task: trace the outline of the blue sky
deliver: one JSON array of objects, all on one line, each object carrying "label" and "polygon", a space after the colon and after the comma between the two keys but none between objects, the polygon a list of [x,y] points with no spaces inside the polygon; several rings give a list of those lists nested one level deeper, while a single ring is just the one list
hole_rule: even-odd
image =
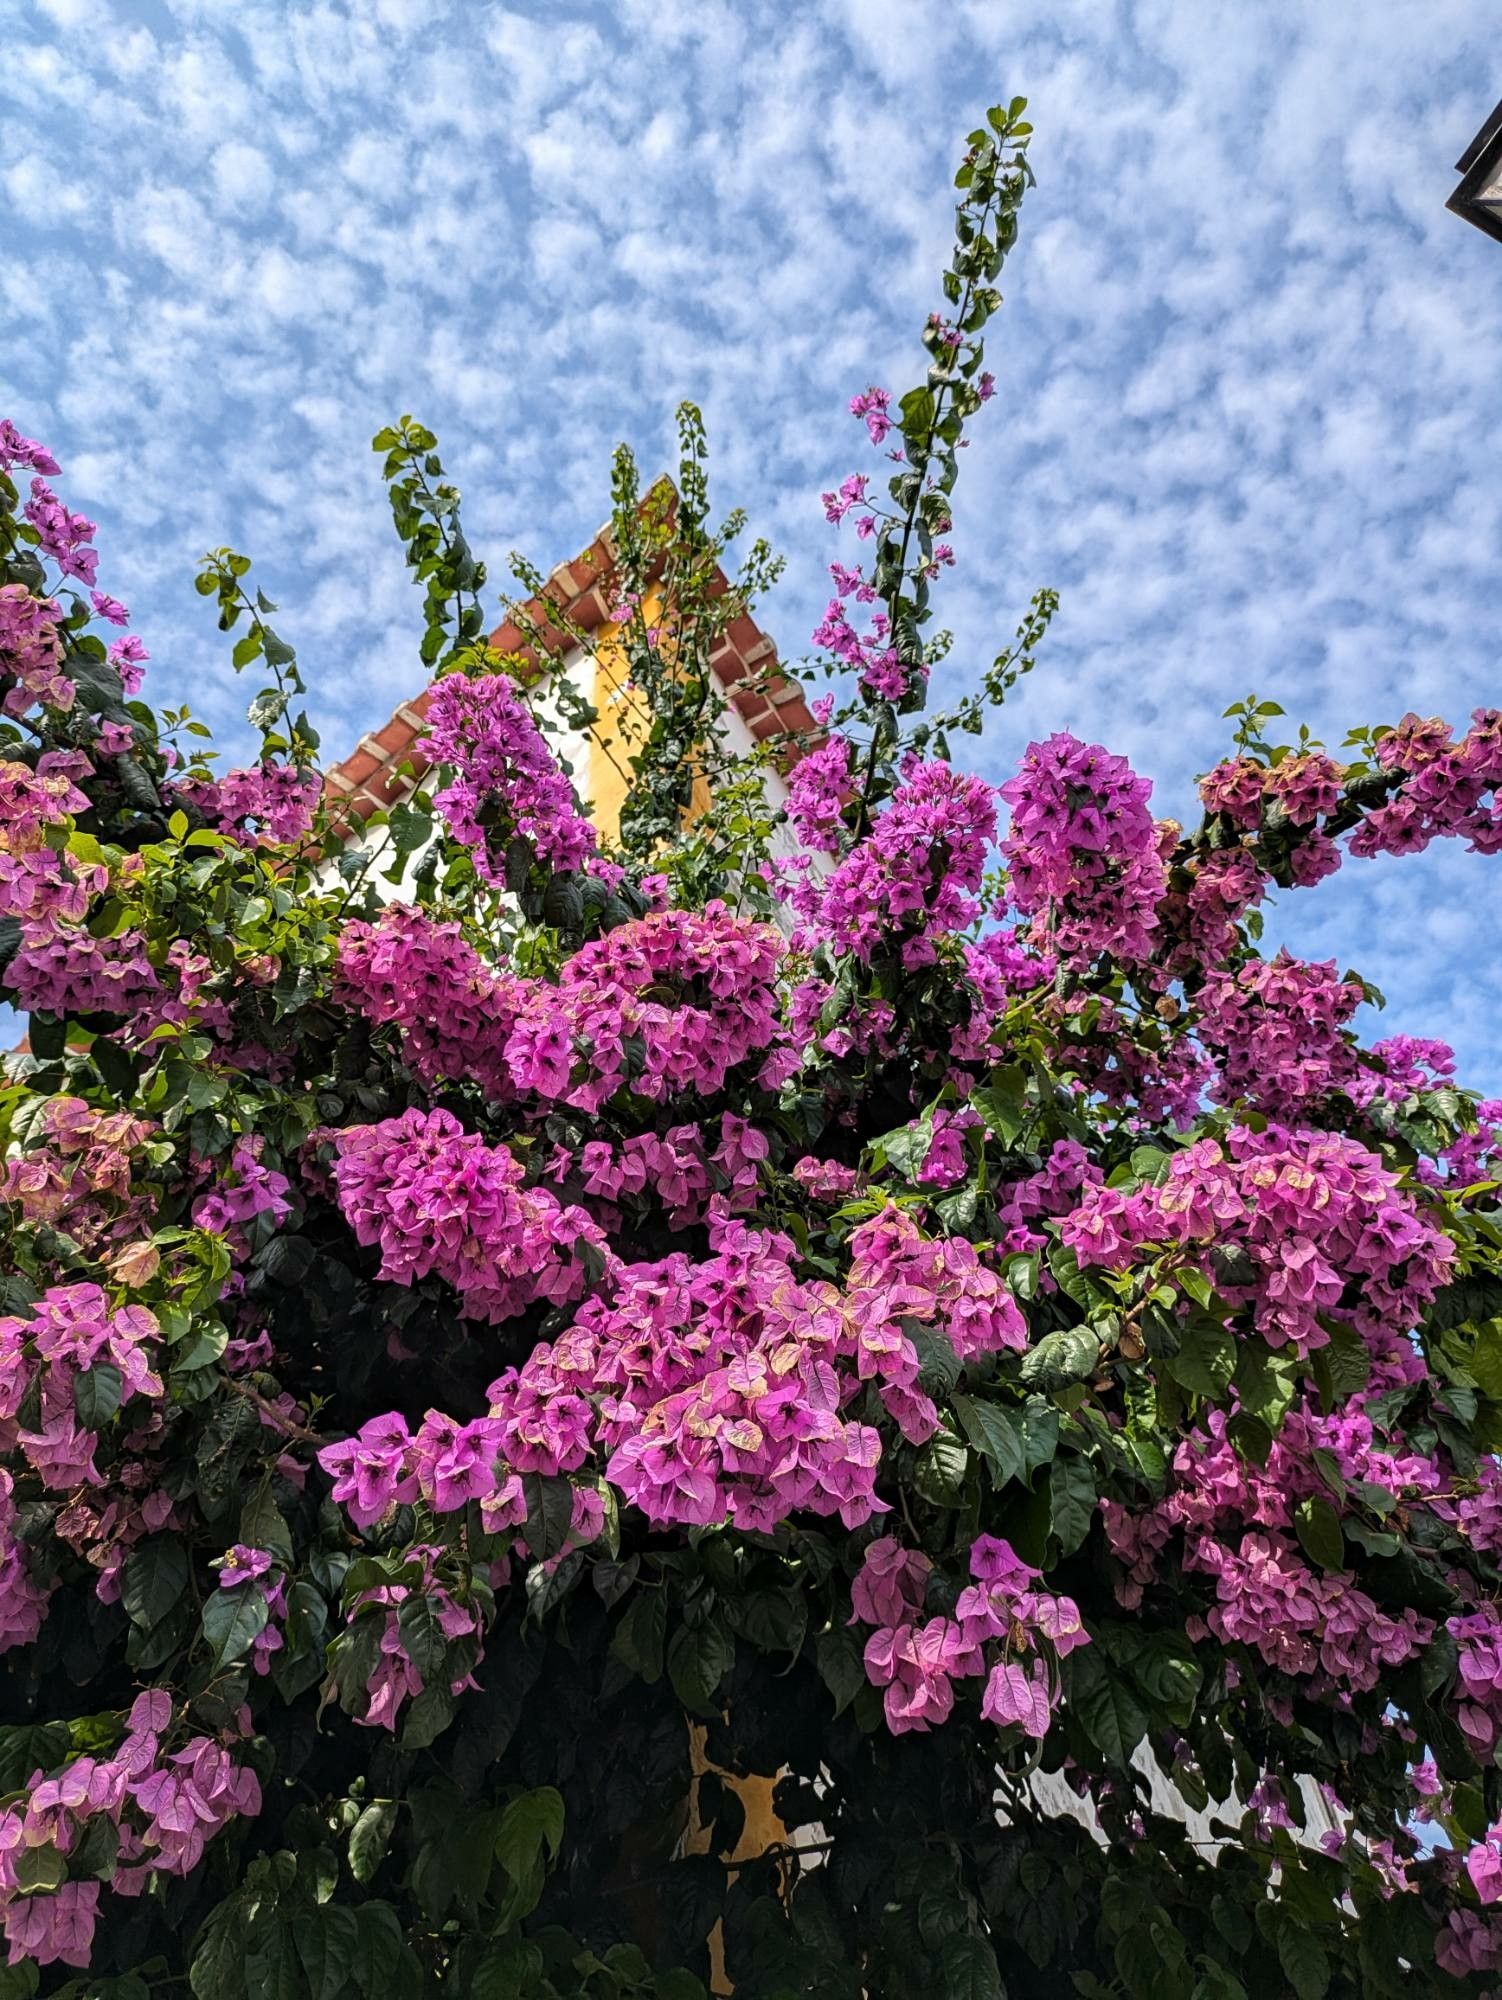
[{"label": "blue sky", "polygon": [[[1038,178],[989,349],[1001,386],[968,456],[956,511],[958,568],[941,611],[958,638],[940,690],[954,692],[992,656],[1038,584],[1059,587],[1064,605],[1043,663],[976,754],[999,777],[1029,738],[1062,727],[1108,742],[1157,780],[1157,810],[1180,813],[1224,741],[1219,711],[1252,687],[1336,743],[1351,723],[1502,701],[1501,246],[1444,212],[1454,160],[1502,90],[1495,0],[1376,0],[1357,6],[1015,0],[630,0],[605,8],[366,0],[356,6],[0,0],[8,78],[0,141],[0,405],[63,459],[67,497],[101,520],[101,582],[133,606],[159,701],[183,697],[244,749],[243,698],[191,573],[201,550],[226,541],[250,553],[310,674],[330,756],[419,686],[417,602],[398,560],[368,437],[407,408],[437,431],[495,578],[516,546],[546,567],[581,548],[608,510],[608,450],[626,436],[649,469],[667,462],[675,402],[692,395],[707,411],[719,505],[742,504],[791,563],[763,618],[789,655],[802,651],[836,550],[816,494],[865,458],[843,402],[870,380],[905,386],[948,239],[947,177],[961,137],[995,98],[1030,97]],[[1275,913],[1269,934],[1360,968],[1389,994],[1384,1029],[1448,1034],[1472,1083],[1502,1093],[1495,988],[1502,947],[1500,864],[1453,851],[1360,865]]]}]

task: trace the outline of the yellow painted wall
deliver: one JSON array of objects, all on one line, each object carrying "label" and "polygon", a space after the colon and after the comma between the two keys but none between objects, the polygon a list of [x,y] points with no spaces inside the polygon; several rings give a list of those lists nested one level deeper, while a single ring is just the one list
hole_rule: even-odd
[{"label": "yellow painted wall", "polygon": [[[627,664],[618,628],[607,624],[596,633],[594,661],[584,663],[584,671],[592,675],[592,683],[583,689],[601,717],[589,742],[587,789],[595,826],[606,839],[613,840],[618,835],[620,812],[631,777],[629,758],[639,740],[645,719],[644,699],[639,691],[627,688]],[[695,781],[690,811],[691,820],[706,811],[710,802],[707,782],[701,777]],[[658,614],[662,600],[655,587],[644,599],[644,612],[649,624]]]}]

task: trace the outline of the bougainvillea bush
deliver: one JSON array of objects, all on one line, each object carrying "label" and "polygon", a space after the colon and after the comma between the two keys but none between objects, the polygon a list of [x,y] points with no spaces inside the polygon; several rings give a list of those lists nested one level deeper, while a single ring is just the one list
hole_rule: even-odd
[{"label": "bougainvillea bush", "polygon": [[[685,1995],[1150,1995],[1155,2000],[1484,1991],[1502,1963],[1502,1208],[1502,1107],[1467,1094],[1438,1040],[1359,1040],[1360,978],[1257,948],[1267,898],[1452,837],[1482,856],[1502,846],[1502,714],[1368,729],[1335,758],[1252,699],[1182,826],[1120,757],[1070,734],[1029,745],[999,788],[950,760],[1032,662],[1053,598],[947,711],[929,595],[948,564],[957,454],[996,391],[982,343],[1028,176],[1020,101],[973,134],[958,177],[957,237],[917,388],[854,396],[865,465],[823,499],[843,538],[814,659],[816,733],[738,758],[720,737],[709,659],[773,563],[761,548],[728,580],[691,410],[677,486],[639,493],[629,456],[616,459],[612,628],[636,691],[607,728],[631,780],[617,836],[601,837],[558,754],[561,735],[608,724],[487,646],[483,580],[429,435],[409,419],[376,438],[424,610],[431,786],[362,826],[326,801],[297,663],[243,557],[222,549],[199,576],[242,669],[263,669],[256,762],[223,770],[192,715],[141,698],[146,654],[43,445],[0,425],[0,950],[28,1040],[7,1064],[0,1332],[0,1913],[9,1950],[0,1993],[88,1996]],[[532,603],[539,648],[570,642],[556,604]],[[784,760],[793,859],[763,782]]]}]

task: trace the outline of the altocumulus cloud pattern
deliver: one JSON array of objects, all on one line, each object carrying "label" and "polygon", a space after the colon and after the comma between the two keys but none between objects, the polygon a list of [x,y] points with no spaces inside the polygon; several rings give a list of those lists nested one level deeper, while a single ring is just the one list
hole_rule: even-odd
[{"label": "altocumulus cloud pattern", "polygon": [[[1502,41],[1490,0],[1382,0],[1356,7],[895,0],[496,6],[405,0],[282,6],[259,0],[0,0],[8,99],[1,127],[0,402],[63,457],[70,498],[100,517],[104,585],[131,605],[160,679],[223,728],[242,700],[190,578],[198,552],[226,540],[251,552],[317,680],[315,717],[335,755],[415,685],[417,610],[392,544],[368,436],[408,407],[439,432],[494,575],[513,545],[547,566],[580,547],[606,512],[607,449],[624,434],[649,466],[666,461],[674,402],[701,400],[716,444],[715,492],[795,557],[765,622],[796,655],[824,600],[818,491],[862,459],[843,403],[856,388],[906,373],[948,236],[943,179],[958,137],[998,94],[1030,97],[1038,178],[990,355],[1002,384],[960,490],[950,689],[989,659],[1037,584],[1065,599],[1045,659],[981,754],[997,777],[1029,738],[1065,725],[1107,741],[1156,778],[1155,810],[1188,812],[1192,780],[1220,751],[1219,709],[1253,687],[1336,744],[1351,722],[1415,709],[1457,717],[1502,693],[1502,454],[1494,383],[1502,347],[1502,250],[1443,211],[1454,159],[1502,87]],[[1486,1034],[1502,914],[1475,857],[1453,852],[1349,867],[1321,892],[1321,933],[1389,993],[1386,1030],[1447,1028],[1469,1083],[1502,1090],[1502,1057]],[[1268,940],[1304,943],[1296,898],[1273,912]]]}]

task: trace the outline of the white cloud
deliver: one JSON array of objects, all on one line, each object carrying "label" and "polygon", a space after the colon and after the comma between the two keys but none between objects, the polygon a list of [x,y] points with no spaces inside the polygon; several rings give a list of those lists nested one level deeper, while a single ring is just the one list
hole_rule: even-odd
[{"label": "white cloud", "polygon": [[[1502,250],[1443,211],[1453,160],[1486,111],[1496,28],[1489,0],[1376,0],[1358,12],[1278,0],[1215,14],[1167,0],[959,0],[947,10],[898,0],[626,0],[614,9],[538,0],[482,8],[457,1],[174,0],[105,17],[89,0],[0,0],[12,80],[0,142],[9,254],[0,267],[0,401],[53,443],[101,531],[104,581],[134,606],[160,687],[236,732],[245,700],[189,579],[202,547],[227,540],[250,551],[314,677],[314,713],[335,753],[419,682],[417,602],[397,556],[368,436],[406,408],[435,427],[498,586],[514,542],[547,567],[583,544],[607,510],[609,447],[627,435],[650,472],[672,453],[672,402],[693,394],[709,417],[718,503],[743,502],[792,559],[766,623],[798,655],[836,552],[815,495],[866,457],[843,404],[866,381],[911,381],[949,230],[949,178],[963,135],[997,97],[1030,97],[1038,173],[988,352],[1002,391],[975,429],[956,503],[959,567],[939,611],[958,636],[947,689],[989,660],[1038,583],[1064,591],[1056,635],[977,754],[999,776],[1029,736],[1064,727],[1114,743],[1156,778],[1159,809],[1180,811],[1223,743],[1219,710],[1253,685],[1336,742],[1353,722],[1415,709],[1461,716],[1500,686],[1496,358],[1502,350]],[[1502,1088],[1476,975],[1502,943],[1502,898],[1477,893],[1485,861],[1453,853],[1347,870],[1315,898],[1285,898],[1276,920],[1302,949],[1353,959],[1390,991],[1389,1027],[1449,1026],[1475,1071]]]},{"label": "white cloud", "polygon": [[255,147],[240,141],[231,141],[217,148],[213,156],[212,169],[215,186],[221,200],[245,212],[254,212],[263,208],[271,195],[274,183],[273,169],[265,154]]}]

